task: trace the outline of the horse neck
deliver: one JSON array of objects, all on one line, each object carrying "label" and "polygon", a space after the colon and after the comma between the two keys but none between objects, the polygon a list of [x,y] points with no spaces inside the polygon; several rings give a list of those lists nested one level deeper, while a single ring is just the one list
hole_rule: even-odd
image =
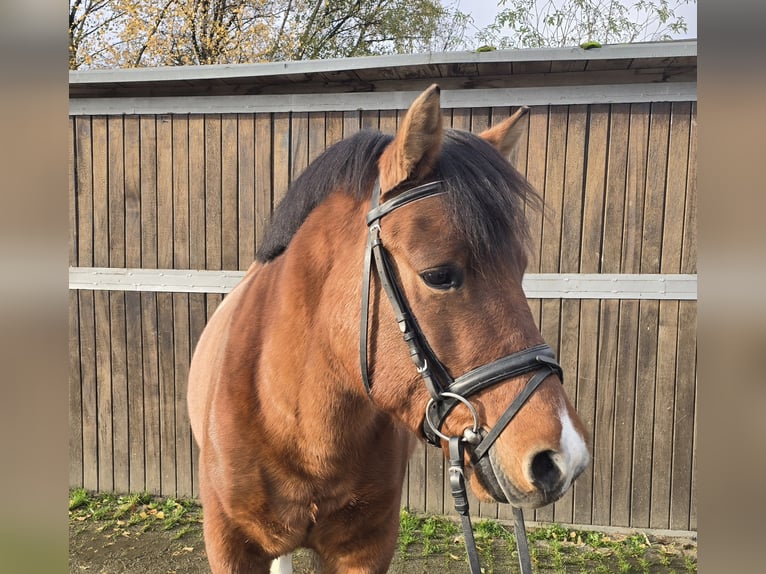
[{"label": "horse neck", "polygon": [[269,331],[264,340],[262,377],[259,383],[280,396],[270,398],[280,403],[283,417],[295,419],[297,430],[307,435],[322,434],[329,441],[361,441],[365,435],[375,432],[385,417],[370,402],[361,384],[358,354],[358,338],[362,268],[366,235],[364,220],[366,206],[348,195],[337,193],[330,196],[312,212],[294,237],[285,253],[262,270],[268,274],[269,308],[265,323]]}]

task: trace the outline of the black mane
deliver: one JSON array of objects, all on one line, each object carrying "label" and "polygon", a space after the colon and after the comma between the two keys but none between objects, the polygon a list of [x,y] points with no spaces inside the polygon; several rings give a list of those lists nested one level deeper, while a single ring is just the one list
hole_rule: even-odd
[{"label": "black mane", "polygon": [[393,137],[374,131],[362,131],[337,143],[326,150],[308,166],[302,174],[292,183],[284,197],[275,210],[263,242],[256,254],[257,261],[266,262],[278,257],[285,249],[294,235],[313,209],[317,206],[334,191],[342,189],[360,199],[369,198],[377,173],[377,160]]},{"label": "black mane", "polygon": [[[440,159],[432,179],[442,179],[447,192],[444,196],[451,223],[465,239],[477,261],[484,261],[508,252],[507,247],[526,248],[529,238],[524,203],[540,206],[540,199],[528,182],[488,143],[472,133],[446,129]],[[369,198],[377,172],[377,160],[393,138],[378,132],[362,131],[330,147],[311,164],[290,187],[274,213],[263,243],[256,255],[258,262],[267,262],[279,256],[312,210],[334,191],[341,189],[362,201]]]}]

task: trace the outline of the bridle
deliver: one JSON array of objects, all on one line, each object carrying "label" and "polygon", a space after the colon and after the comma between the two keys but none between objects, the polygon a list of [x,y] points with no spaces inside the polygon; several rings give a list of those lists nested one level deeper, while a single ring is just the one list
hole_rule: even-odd
[{"label": "bridle", "polygon": [[[427,405],[422,429],[426,439],[432,445],[440,447],[442,439],[449,442],[450,481],[456,509],[461,516],[471,570],[475,574],[481,572],[471,527],[464,476],[464,450],[467,444],[472,462],[476,465],[487,455],[491,446],[542,382],[551,374],[557,374],[563,382],[563,373],[551,348],[544,343],[506,356],[471,370],[454,379],[430,347],[395,278],[391,262],[380,237],[380,220],[398,208],[422,199],[446,193],[442,181],[434,181],[406,190],[380,205],[380,184],[378,179],[373,188],[370,209],[365,219],[369,230],[364,261],[360,330],[360,364],[363,383],[367,392],[371,397],[372,389],[369,375],[367,346],[370,287],[373,262],[381,285],[393,309],[399,328],[408,347],[411,358],[431,397]],[[480,424],[478,415],[468,397],[505,380],[527,374],[534,373],[525,386],[490,430],[485,433]],[[440,431],[448,415],[459,404],[464,404],[473,416],[473,427],[465,430],[463,436],[447,436]],[[521,509],[514,507],[515,527],[522,574],[532,572]]]}]

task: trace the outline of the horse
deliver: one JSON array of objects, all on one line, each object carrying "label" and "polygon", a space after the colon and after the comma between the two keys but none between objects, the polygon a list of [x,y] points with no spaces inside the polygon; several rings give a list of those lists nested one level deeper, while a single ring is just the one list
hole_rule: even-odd
[{"label": "horse", "polygon": [[522,287],[530,244],[525,206],[541,209],[540,197],[506,158],[525,131],[526,107],[479,135],[443,127],[438,86],[432,85],[414,100],[393,136],[371,131],[360,132],[329,147],[295,180],[276,209],[253,264],[212,315],[195,348],[189,374],[188,407],[194,438],[199,447],[199,483],[207,556],[213,573],[264,573],[299,547],[312,549],[326,573],[386,573],[396,548],[403,477],[417,440],[427,440],[448,454],[452,443],[467,447],[458,455],[472,490],[480,500],[508,502],[519,508],[536,508],[559,499],[589,462],[585,428],[563,390],[561,371],[536,326]]}]

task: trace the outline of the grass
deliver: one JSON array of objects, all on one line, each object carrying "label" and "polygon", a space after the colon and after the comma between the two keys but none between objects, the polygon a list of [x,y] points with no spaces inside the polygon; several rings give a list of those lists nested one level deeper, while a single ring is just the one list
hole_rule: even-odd
[{"label": "grass", "polygon": [[110,494],[93,494],[81,489],[70,490],[69,507],[70,522],[94,521],[99,523],[99,530],[109,537],[114,537],[128,533],[139,533],[154,529],[173,530],[173,538],[176,539],[201,528],[202,512],[199,504],[191,500],[155,497],[146,493],[140,493],[121,496]]},{"label": "grass", "polygon": [[[689,574],[697,572],[696,545],[684,545],[671,539],[651,539],[643,533],[620,535],[572,529],[555,524],[527,528],[530,550],[535,572],[541,574],[583,574],[644,573]],[[94,494],[81,489],[70,490],[69,507],[70,524],[86,523],[97,524],[97,529],[110,539],[119,536],[137,536],[149,530],[169,531],[173,540],[201,531],[202,508],[193,500],[156,497],[145,493],[125,495]],[[400,515],[399,558],[405,561],[419,557],[432,557],[454,563],[464,563],[466,559],[461,528],[452,519],[438,516],[423,516],[403,510]],[[518,571],[515,537],[511,526],[492,520],[481,519],[474,522],[474,534],[485,574]]]}]

